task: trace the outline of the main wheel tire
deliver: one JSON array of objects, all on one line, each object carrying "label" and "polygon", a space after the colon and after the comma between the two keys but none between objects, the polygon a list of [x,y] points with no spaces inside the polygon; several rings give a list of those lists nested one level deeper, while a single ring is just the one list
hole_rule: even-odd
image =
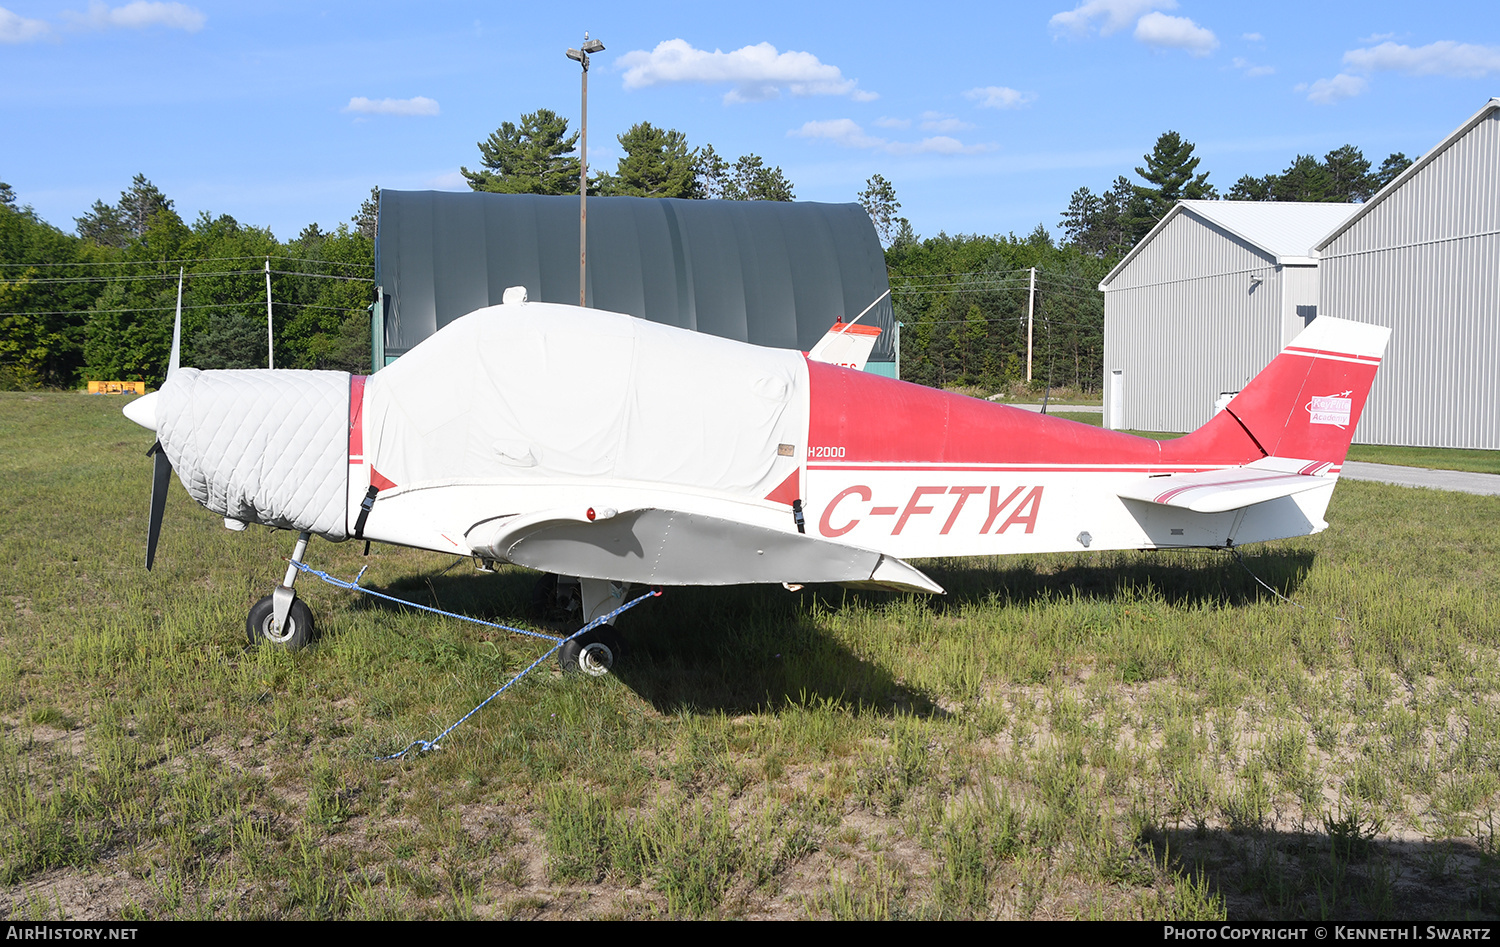
[{"label": "main wheel tire", "polygon": [[609,626],[603,625],[584,635],[566,641],[559,650],[558,659],[564,673],[581,673],[596,677],[609,673],[624,656],[625,650],[623,639]]},{"label": "main wheel tire", "polygon": [[246,625],[250,644],[266,643],[289,651],[299,650],[311,643],[314,633],[314,625],[310,609],[299,599],[293,600],[285,625],[278,634],[274,626],[274,596],[268,595],[256,602],[249,612]]}]

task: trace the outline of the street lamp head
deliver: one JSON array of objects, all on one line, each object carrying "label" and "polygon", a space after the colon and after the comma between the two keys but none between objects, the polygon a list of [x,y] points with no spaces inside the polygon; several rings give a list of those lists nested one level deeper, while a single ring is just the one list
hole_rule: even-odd
[{"label": "street lamp head", "polygon": [[603,51],[605,48],[601,41],[595,39],[586,41],[583,45],[583,52],[591,54]]},{"label": "street lamp head", "polygon": [[566,52],[567,58],[577,61],[582,62],[585,55],[576,49],[569,48]]}]

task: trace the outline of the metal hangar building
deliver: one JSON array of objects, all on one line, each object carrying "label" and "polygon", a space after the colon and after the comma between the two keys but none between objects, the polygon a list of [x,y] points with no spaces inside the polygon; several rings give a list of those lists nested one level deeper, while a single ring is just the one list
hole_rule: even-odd
[{"label": "metal hangar building", "polygon": [[1104,407],[1106,427],[1154,431],[1192,431],[1212,417],[1222,396],[1239,390],[1319,312],[1319,272],[1312,246],[1356,209],[1356,204],[1213,201],[1180,201],[1099,284],[1105,295]]},{"label": "metal hangar building", "polygon": [[1391,327],[1392,339],[1354,439],[1358,443],[1500,450],[1500,98],[1494,98],[1370,199],[1362,204],[1300,204],[1269,202],[1193,201],[1179,203],[1105,278],[1105,414],[1109,427],[1161,431],[1191,431],[1210,417],[1222,395],[1236,391],[1319,313]]},{"label": "metal hangar building", "polygon": [[1326,313],[1382,325],[1392,328],[1391,342],[1358,427],[1358,443],[1500,450],[1500,97],[1492,100],[1317,243]]}]

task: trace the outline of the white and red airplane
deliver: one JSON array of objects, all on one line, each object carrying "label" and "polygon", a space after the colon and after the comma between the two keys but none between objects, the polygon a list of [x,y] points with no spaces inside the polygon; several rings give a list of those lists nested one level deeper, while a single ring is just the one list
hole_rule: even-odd
[{"label": "white and red airplane", "polygon": [[[937,593],[943,590],[908,560],[931,557],[1115,549],[1226,547],[1318,532],[1390,330],[1324,316],[1315,321],[1201,429],[1180,439],[1158,442],[855,371],[785,350],[753,346],[609,312],[525,300],[525,290],[514,287],[500,306],[478,310],[446,326],[376,375],[281,370],[200,371],[172,364],[162,390],[131,402],[125,413],[158,435],[147,563],[153,558],[167,482],[173,468],[193,498],[238,530],[254,522],[300,533],[293,559],[301,562],[310,537],[372,540],[522,566],[579,580],[585,622],[617,607],[626,585],[837,584]],[[293,591],[295,564],[277,590],[250,610],[249,634],[295,648],[310,640],[312,617]],[[609,664],[620,645],[612,628],[588,632],[588,660]]]}]

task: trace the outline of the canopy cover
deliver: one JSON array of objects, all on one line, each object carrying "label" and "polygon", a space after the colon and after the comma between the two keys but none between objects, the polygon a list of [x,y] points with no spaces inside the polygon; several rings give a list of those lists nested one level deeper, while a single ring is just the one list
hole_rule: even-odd
[{"label": "canopy cover", "polygon": [[806,446],[808,387],[806,361],[800,353],[742,343],[618,314],[545,302],[485,307],[451,323],[368,381],[364,413],[365,456],[382,479],[400,488],[456,482],[552,482],[587,479],[660,483],[760,500],[799,468]]}]

